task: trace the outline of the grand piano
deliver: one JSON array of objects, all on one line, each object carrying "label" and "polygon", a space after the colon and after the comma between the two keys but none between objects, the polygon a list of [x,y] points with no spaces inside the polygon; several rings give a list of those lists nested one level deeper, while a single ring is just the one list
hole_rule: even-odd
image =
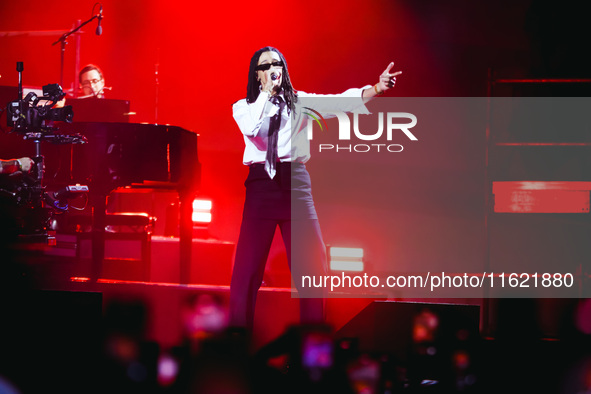
[{"label": "grand piano", "polygon": [[196,133],[175,126],[146,124],[99,122],[77,122],[70,124],[61,124],[59,134],[79,133],[87,138],[87,144],[53,145],[47,144],[43,146],[48,177],[47,182],[87,184],[89,188],[89,201],[92,217],[92,280],[98,279],[104,257],[106,213],[106,198],[116,188],[124,186],[138,186],[175,189],[179,196],[180,283],[188,283],[192,245],[192,202],[200,185],[201,170],[197,152],[198,137]]}]

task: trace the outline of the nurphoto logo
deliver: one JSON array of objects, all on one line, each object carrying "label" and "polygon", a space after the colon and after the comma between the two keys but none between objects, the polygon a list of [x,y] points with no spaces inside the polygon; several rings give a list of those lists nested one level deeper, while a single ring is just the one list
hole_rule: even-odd
[{"label": "nurphoto logo", "polygon": [[[352,113],[353,123],[347,113],[340,111],[333,111],[329,113],[338,119],[338,144],[319,144],[319,153],[328,151],[341,152],[356,152],[360,153],[371,152],[390,152],[394,153],[403,151],[403,145],[396,143],[392,143],[393,139],[398,136],[403,135],[411,141],[418,141],[418,138],[409,130],[417,125],[417,117],[411,113],[403,112],[382,112],[363,116],[377,118],[377,130],[368,130],[367,127],[362,130],[360,126],[360,115],[356,113]],[[313,133],[314,123],[319,124],[321,131],[329,129],[324,118],[320,113],[308,107],[304,108],[310,112],[303,112],[312,118],[316,122],[308,122],[307,127],[307,133],[309,141],[313,139]],[[364,141],[364,143],[353,143],[356,141]],[[348,144],[339,143],[341,142],[352,142]],[[364,121],[365,126],[369,123]],[[365,142],[370,140],[372,143]]]}]

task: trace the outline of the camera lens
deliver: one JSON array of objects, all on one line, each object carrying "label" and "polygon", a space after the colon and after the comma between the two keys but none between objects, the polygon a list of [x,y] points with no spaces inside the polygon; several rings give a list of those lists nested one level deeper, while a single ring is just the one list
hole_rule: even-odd
[{"label": "camera lens", "polygon": [[71,123],[74,115],[73,111],[72,106],[65,106],[61,108],[54,108],[49,111],[47,115],[46,119],[56,121],[63,121]]}]

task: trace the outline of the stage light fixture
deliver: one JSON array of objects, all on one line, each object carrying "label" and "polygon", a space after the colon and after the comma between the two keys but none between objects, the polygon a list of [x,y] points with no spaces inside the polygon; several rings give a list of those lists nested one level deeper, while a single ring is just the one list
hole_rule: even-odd
[{"label": "stage light fixture", "polygon": [[196,199],[193,202],[193,207],[192,220],[194,224],[199,223],[203,224],[212,222],[212,216],[211,212],[212,208],[212,200]]},{"label": "stage light fixture", "polygon": [[334,271],[347,271],[362,272],[364,269],[364,264],[363,260],[364,254],[364,250],[361,248],[330,247],[329,247],[330,269]]}]

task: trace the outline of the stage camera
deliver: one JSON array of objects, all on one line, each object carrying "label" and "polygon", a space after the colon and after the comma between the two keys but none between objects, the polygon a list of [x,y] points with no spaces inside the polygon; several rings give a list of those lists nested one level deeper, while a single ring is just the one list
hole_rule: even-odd
[{"label": "stage camera", "polygon": [[39,97],[33,92],[28,93],[24,99],[9,102],[7,108],[8,112],[7,125],[15,131],[26,132],[31,132],[50,131],[54,129],[50,126],[52,121],[62,121],[71,123],[73,118],[73,111],[71,106],[65,106],[58,108],[53,108],[55,104],[64,98],[65,94],[59,84],[48,84],[43,87],[43,96]]},{"label": "stage camera", "polygon": [[22,240],[30,240],[34,242],[44,238],[49,244],[51,240],[50,232],[53,215],[67,213],[72,208],[81,211],[81,207],[70,206],[69,201],[84,196],[84,206],[88,201],[88,186],[79,184],[66,186],[56,191],[49,191],[43,181],[44,167],[44,157],[41,153],[41,142],[49,142],[56,144],[82,144],[87,142],[86,138],[79,134],[60,135],[54,133],[57,129],[52,123],[56,121],[72,123],[74,113],[71,106],[55,106],[67,96],[59,84],[50,84],[43,86],[43,96],[39,97],[35,92],[30,92],[23,98],[22,78],[23,62],[17,62],[17,71],[19,75],[18,99],[7,104],[7,124],[14,131],[21,133],[25,140],[31,140],[35,145],[35,156],[31,158],[35,164],[29,174],[16,173],[0,175],[0,219],[12,223],[10,229]]}]

